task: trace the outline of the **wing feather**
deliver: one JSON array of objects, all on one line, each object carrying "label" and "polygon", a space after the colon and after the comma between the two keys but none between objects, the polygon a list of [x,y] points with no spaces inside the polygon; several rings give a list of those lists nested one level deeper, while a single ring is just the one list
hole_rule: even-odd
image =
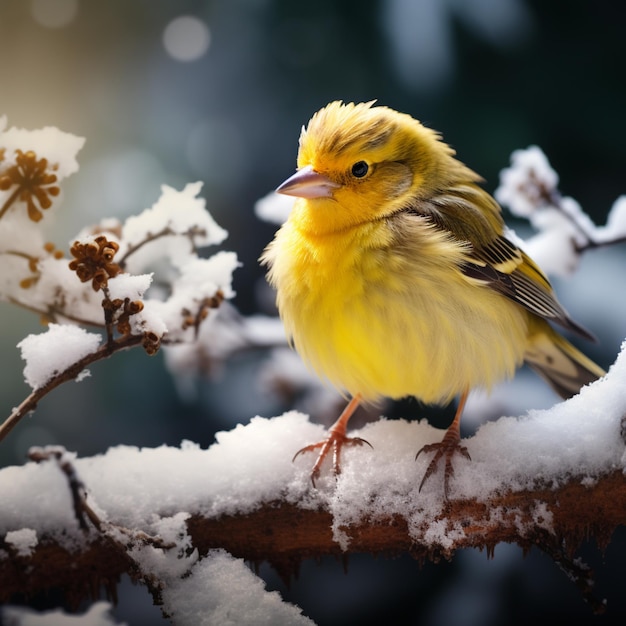
[{"label": "wing feather", "polygon": [[463,274],[467,277],[481,282],[516,302],[531,312],[549,321],[554,322],[575,333],[590,340],[594,340],[593,335],[573,320],[558,301],[547,278],[530,258],[513,243],[501,234],[494,242],[485,248],[469,250],[469,258],[460,268]]},{"label": "wing feather", "polygon": [[504,225],[497,202],[486,192],[475,183],[463,183],[451,187],[430,199],[418,201],[401,211],[406,214],[413,214],[428,218],[434,224],[449,233],[451,237],[467,246],[467,259],[459,269],[469,279],[480,282],[514,301],[539,317],[558,324],[584,338],[595,340],[591,333],[571,319],[556,297],[548,279],[531,258],[504,234]]}]

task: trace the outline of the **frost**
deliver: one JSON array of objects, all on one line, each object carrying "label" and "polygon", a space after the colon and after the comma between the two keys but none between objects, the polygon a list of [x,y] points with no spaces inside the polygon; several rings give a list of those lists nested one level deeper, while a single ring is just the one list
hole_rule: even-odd
[{"label": "frost", "polygon": [[21,528],[23,529],[7,532],[4,539],[6,544],[9,544],[18,556],[28,557],[32,554],[33,550],[38,544],[37,531],[29,528]]},{"label": "frost", "polygon": [[96,350],[99,346],[101,341],[100,335],[88,332],[81,328],[69,325],[49,324],[47,332],[36,335],[30,334],[19,343],[17,347],[21,349],[21,356],[26,362],[24,373],[26,382],[34,389],[42,387],[51,379]]}]

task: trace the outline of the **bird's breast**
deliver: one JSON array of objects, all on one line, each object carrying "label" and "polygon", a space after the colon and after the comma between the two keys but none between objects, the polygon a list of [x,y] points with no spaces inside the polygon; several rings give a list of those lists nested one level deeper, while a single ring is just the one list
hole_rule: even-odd
[{"label": "bird's breast", "polygon": [[396,398],[413,395],[428,403],[446,402],[470,387],[487,386],[512,374],[521,361],[526,341],[527,316],[520,307],[485,287],[470,284],[458,269],[464,254],[462,247],[428,228],[399,236],[388,223],[382,221],[322,237],[312,236],[286,225],[279,232],[270,252],[270,279],[276,288],[280,314],[298,352],[319,374],[353,395],[359,393],[368,401],[384,396]]}]

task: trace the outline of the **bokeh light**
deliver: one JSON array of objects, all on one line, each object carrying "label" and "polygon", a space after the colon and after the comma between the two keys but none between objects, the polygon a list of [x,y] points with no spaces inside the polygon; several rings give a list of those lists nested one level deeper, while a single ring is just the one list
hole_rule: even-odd
[{"label": "bokeh light", "polygon": [[163,34],[163,44],[167,53],[176,60],[185,62],[194,61],[200,58],[207,52],[210,42],[210,32],[207,24],[198,18],[191,16],[183,16],[175,18],[166,27]]},{"label": "bokeh light", "polygon": [[76,17],[78,12],[78,0],[32,0],[31,5],[31,10],[34,20],[42,26],[49,28],[61,28],[66,26],[72,22]]}]

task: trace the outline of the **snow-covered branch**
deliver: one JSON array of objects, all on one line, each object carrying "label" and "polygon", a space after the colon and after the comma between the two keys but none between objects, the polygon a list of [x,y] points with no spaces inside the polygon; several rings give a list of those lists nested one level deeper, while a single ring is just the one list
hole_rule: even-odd
[{"label": "snow-covered branch", "polygon": [[[607,544],[626,507],[626,448],[623,437],[626,395],[622,382],[626,373],[625,350],[605,378],[584,389],[580,395],[549,410],[532,412],[519,418],[507,417],[486,425],[466,442],[473,461],[458,461],[449,502],[444,500],[437,480],[417,491],[427,461],[415,461],[415,450],[441,434],[426,423],[382,420],[368,425],[359,432],[375,449],[355,448],[345,454],[343,473],[336,479],[325,473],[314,490],[309,480],[310,465],[305,458],[291,463],[292,452],[320,436],[322,428],[295,411],[273,419],[255,418],[247,425],[217,434],[217,443],[205,450],[187,441],[178,448],[141,449],[119,446],[96,458],[76,459],[68,455],[86,491],[86,500],[107,525],[107,531],[94,527],[82,530],[71,490],[57,463],[51,461],[0,470],[0,499],[3,503],[0,534],[5,539],[0,558],[0,588],[5,599],[14,593],[29,593],[60,586],[75,600],[86,597],[102,581],[110,586],[124,572],[137,579],[170,580],[194,569],[218,547],[250,562],[270,561],[287,577],[302,559],[329,554],[406,551],[421,559],[449,558],[460,547],[480,547],[491,553],[498,542],[514,542],[525,548],[535,545],[546,551],[571,574],[591,602],[596,602],[588,585],[589,572],[572,556],[582,539],[593,535],[601,547]],[[111,530],[122,527],[175,544],[172,549],[122,536],[120,548],[111,546]],[[37,565],[45,562],[45,576]]]},{"label": "snow-covered branch", "polygon": [[[189,184],[180,192],[164,185],[160,199],[150,208],[122,223],[109,219],[79,232],[70,248],[71,260],[66,259],[61,249],[44,239],[44,227],[54,215],[61,192],[60,182],[78,169],[75,157],[84,140],[52,128],[31,131],[6,127],[6,118],[0,118],[0,298],[41,315],[48,325],[47,332],[26,337],[18,345],[26,362],[24,376],[33,391],[9,416],[0,427],[0,442],[24,416],[35,409],[39,400],[62,383],[81,379],[88,374],[87,366],[125,349],[141,345],[148,355],[155,354],[163,344],[171,345],[197,341],[201,328],[210,326],[209,319],[225,299],[232,296],[232,273],[238,264],[235,253],[221,251],[209,258],[199,258],[199,249],[224,241],[226,234],[206,210],[204,200],[198,197],[202,184]],[[83,325],[101,329],[100,333],[86,332]]]},{"label": "snow-covered branch", "polygon": [[575,199],[561,194],[558,188],[559,177],[549,163],[544,153],[536,145],[523,150],[515,150],[511,156],[511,166],[501,171],[500,185],[495,192],[496,199],[516,216],[529,220],[538,233],[522,245],[549,275],[570,275],[576,268],[583,252],[590,249],[626,242],[626,196],[620,196],[611,207],[605,226],[596,226]]},{"label": "snow-covered branch", "polygon": [[[365,510],[363,520],[343,529],[349,545],[345,551],[332,537],[333,516],[326,507],[313,509],[279,501],[270,502],[249,513],[209,517],[197,512],[187,519],[186,526],[190,548],[197,549],[200,559],[216,549],[226,550],[235,557],[254,563],[270,562],[286,580],[296,574],[302,561],[328,555],[343,556],[352,553],[387,554],[409,553],[418,560],[450,559],[458,549],[470,547],[484,549],[488,557],[499,542],[514,543],[525,549],[535,546],[546,552],[574,577],[595,610],[602,610],[590,587],[583,586],[591,574],[572,557],[583,540],[594,538],[601,549],[607,545],[615,529],[623,523],[623,512],[626,505],[626,479],[620,469],[595,479],[593,486],[585,486],[577,476],[557,487],[498,494],[486,501],[471,500],[454,500],[438,515],[417,527],[400,515],[367,519]],[[115,594],[115,583],[123,573],[141,580],[141,571],[135,562],[113,547],[107,537],[93,534],[77,553],[44,536],[28,556],[17,557],[14,549],[8,550],[12,557],[0,560],[0,586],[5,601],[13,594],[34,594],[61,588],[68,598],[78,601],[88,599],[100,583],[113,598]],[[444,544],[430,540],[435,533],[440,537],[450,536]]]}]

